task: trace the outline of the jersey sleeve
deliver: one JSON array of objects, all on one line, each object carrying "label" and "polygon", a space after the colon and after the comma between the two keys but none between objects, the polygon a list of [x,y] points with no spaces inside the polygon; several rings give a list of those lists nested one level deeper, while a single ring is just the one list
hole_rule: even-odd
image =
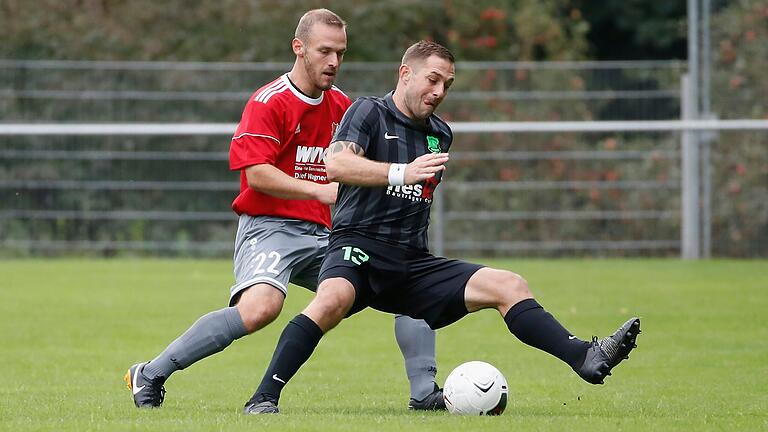
[{"label": "jersey sleeve", "polygon": [[445,144],[441,145],[443,149],[442,152],[448,152],[453,141],[453,134],[452,130],[448,124],[441,118],[435,116],[438,127],[437,130],[445,137],[444,140]]},{"label": "jersey sleeve", "polygon": [[230,170],[239,170],[251,165],[262,164],[274,164],[276,160],[281,144],[281,135],[282,124],[281,117],[278,113],[275,104],[265,104],[251,100],[247,105],[244,111],[239,125],[231,141],[229,156]]},{"label": "jersey sleeve", "polygon": [[371,138],[375,130],[377,124],[377,108],[374,102],[367,98],[359,98],[346,111],[337,129],[332,142],[341,141],[348,141],[357,143],[366,153],[373,140]]}]

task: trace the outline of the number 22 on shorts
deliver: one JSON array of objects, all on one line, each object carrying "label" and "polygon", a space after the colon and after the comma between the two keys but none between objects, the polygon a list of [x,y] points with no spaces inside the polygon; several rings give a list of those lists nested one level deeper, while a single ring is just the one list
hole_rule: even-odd
[{"label": "number 22 on shorts", "polygon": [[369,257],[365,252],[356,247],[348,246],[341,247],[344,251],[344,255],[343,259],[351,262],[357,265],[361,265],[363,263],[368,261]]}]

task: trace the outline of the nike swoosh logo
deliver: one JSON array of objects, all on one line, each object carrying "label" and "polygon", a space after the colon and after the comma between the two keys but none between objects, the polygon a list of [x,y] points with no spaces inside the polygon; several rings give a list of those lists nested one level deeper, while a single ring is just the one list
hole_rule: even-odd
[{"label": "nike swoosh logo", "polygon": [[398,137],[399,136],[393,135],[389,135],[388,132],[385,132],[384,138],[388,140],[393,139],[397,139]]},{"label": "nike swoosh logo", "polygon": [[276,375],[278,374],[273,374],[272,379],[273,379],[284,384],[286,384],[287,383]]},{"label": "nike swoosh logo", "polygon": [[570,340],[572,340],[576,339],[576,337],[572,335],[568,336],[569,341]]},{"label": "nike swoosh logo", "polygon": [[137,394],[145,388],[145,386],[138,387],[137,384],[137,379],[139,372],[143,366],[144,365],[141,365],[137,367],[133,376],[133,380],[132,391],[133,395]]},{"label": "nike swoosh logo", "polygon": [[484,393],[488,392],[495,382],[491,382],[488,386],[484,387],[482,387],[476,383],[473,383],[476,387]]}]

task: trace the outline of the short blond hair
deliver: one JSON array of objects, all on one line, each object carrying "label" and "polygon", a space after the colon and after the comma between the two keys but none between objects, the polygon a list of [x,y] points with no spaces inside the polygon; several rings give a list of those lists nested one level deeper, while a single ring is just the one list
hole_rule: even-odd
[{"label": "short blond hair", "polygon": [[453,64],[455,63],[455,59],[451,51],[436,42],[422,40],[410,46],[405,52],[402,58],[402,63],[413,67],[415,63],[420,63],[433,55],[448,61]]},{"label": "short blond hair", "polygon": [[306,42],[310,35],[313,25],[320,23],[331,26],[337,27],[342,29],[346,29],[346,25],[345,21],[333,12],[327,9],[322,8],[320,9],[314,9],[307,12],[300,18],[295,31],[295,37],[301,41]]}]

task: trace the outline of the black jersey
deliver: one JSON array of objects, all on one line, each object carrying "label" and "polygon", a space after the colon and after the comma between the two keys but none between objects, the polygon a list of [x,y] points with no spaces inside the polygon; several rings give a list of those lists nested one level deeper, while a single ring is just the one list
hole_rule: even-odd
[{"label": "black jersey", "polygon": [[[427,235],[430,209],[434,191],[440,181],[442,172],[434,177],[417,185],[366,187],[341,184],[333,217],[333,232],[352,231],[387,242],[399,244],[427,251]],[[447,152],[453,139],[452,132],[446,122],[432,114],[423,125],[413,121],[397,109],[390,93],[383,98],[367,97],[359,98],[347,110],[332,141],[349,141],[357,144],[363,149],[365,158],[377,161],[396,163],[408,163],[420,156],[430,152],[435,153]]]}]

